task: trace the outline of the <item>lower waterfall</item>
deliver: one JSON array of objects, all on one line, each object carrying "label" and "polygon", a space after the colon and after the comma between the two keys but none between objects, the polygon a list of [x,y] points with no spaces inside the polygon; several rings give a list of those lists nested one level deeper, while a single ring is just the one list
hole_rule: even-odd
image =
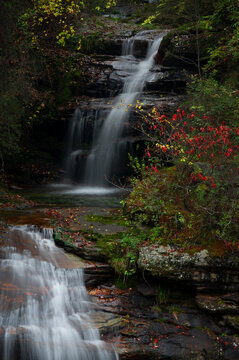
[{"label": "lower waterfall", "polygon": [[59,249],[54,245],[53,232],[49,229],[41,229],[31,226],[19,226],[10,228],[8,246],[1,248],[0,285],[0,332],[1,344],[0,351],[2,360],[117,360],[118,356],[112,347],[100,340],[100,335],[91,318],[96,309],[86,291],[83,278],[83,270],[79,268],[63,268],[64,264],[59,264]]}]

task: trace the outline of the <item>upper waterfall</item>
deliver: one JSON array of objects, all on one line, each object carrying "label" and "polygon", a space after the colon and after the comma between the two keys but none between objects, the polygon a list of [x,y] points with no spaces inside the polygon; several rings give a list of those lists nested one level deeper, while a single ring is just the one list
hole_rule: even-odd
[{"label": "upper waterfall", "polygon": [[165,33],[162,33],[153,40],[148,42],[148,49],[146,58],[140,61],[134,57],[134,49],[135,41],[141,37],[142,33],[130,38],[125,40],[122,47],[121,66],[129,69],[129,73],[124,78],[123,83],[122,92],[114,98],[111,110],[107,115],[104,111],[100,111],[95,114],[92,144],[91,150],[87,154],[84,148],[84,138],[86,135],[82,134],[86,129],[87,115],[83,114],[79,114],[78,108],[72,119],[71,144],[74,138],[79,142],[77,150],[73,151],[72,145],[70,145],[72,151],[69,154],[67,167],[69,176],[77,180],[81,178],[86,185],[101,186],[105,185],[107,179],[114,173],[113,169],[120,163],[120,157],[127,157],[131,145],[124,138],[129,124],[131,109],[133,108],[141,94],[150,75],[150,71],[154,65],[154,59]]}]

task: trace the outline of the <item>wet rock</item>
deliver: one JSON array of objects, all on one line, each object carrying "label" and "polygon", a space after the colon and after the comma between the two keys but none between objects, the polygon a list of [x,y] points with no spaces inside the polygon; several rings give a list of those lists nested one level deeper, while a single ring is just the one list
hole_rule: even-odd
[{"label": "wet rock", "polygon": [[101,250],[93,245],[85,245],[87,246],[78,247],[74,247],[74,249],[73,250],[71,246],[69,249],[66,246],[64,250],[72,252],[81,257],[82,257],[87,260],[103,261],[107,261],[107,260],[106,256],[101,253]]},{"label": "wet rock", "polygon": [[153,92],[149,92],[144,94],[144,101],[145,105],[141,107],[144,109],[145,107],[146,111],[151,111],[152,107],[156,107],[160,112],[164,114],[168,114],[170,116],[174,113],[178,106],[184,102],[186,98],[182,95],[176,95],[168,96],[170,95],[165,95],[164,91],[162,91],[162,94],[156,94]]},{"label": "wet rock", "polygon": [[24,189],[18,186],[14,185],[12,185],[10,183],[9,188],[9,189],[16,190],[22,190]]},{"label": "wet rock", "polygon": [[224,354],[224,360],[238,360],[239,356],[239,355],[238,351],[236,351],[232,349],[227,349]]},{"label": "wet rock", "polygon": [[[156,91],[148,91],[142,93],[138,100],[142,105],[143,114],[145,112],[151,111],[152,108],[155,107],[162,111],[166,114],[170,113],[171,114],[175,112],[175,110],[179,104],[185,101],[185,97],[182,95],[166,95],[164,91],[160,92]],[[98,121],[100,121],[99,110],[102,114],[102,118],[106,118],[108,114],[112,108],[113,104],[113,100],[111,97],[103,98],[98,98],[80,97],[79,100],[79,108],[89,123],[89,131],[92,131],[92,127],[95,120],[96,121],[97,116],[99,117]],[[133,123],[136,121],[141,121],[141,114],[140,114],[132,109],[131,114],[130,122]],[[128,130],[128,135],[134,132],[130,126]],[[136,136],[140,136],[138,132]]]},{"label": "wet rock", "polygon": [[201,312],[200,310],[186,309],[180,314],[178,314],[178,319],[179,323],[190,328],[210,329],[211,332],[217,334],[221,334],[222,332],[222,328],[210,317],[206,314]]},{"label": "wet rock", "polygon": [[84,275],[84,279],[86,286],[95,286],[104,283],[112,278],[114,274],[114,271],[112,267],[106,264],[97,264],[94,266],[89,266],[85,267]]},{"label": "wet rock", "polygon": [[[187,332],[183,332],[175,327],[175,333],[164,335],[157,333],[151,334],[150,338],[146,337],[145,343],[141,343],[140,338],[133,339],[124,337],[121,342],[117,347],[121,358],[126,360],[131,359],[146,359],[144,360],[152,359],[179,360],[188,359],[192,360],[217,359],[221,359],[221,348],[219,344],[215,343],[214,339],[209,338],[207,334],[200,330],[195,330]],[[150,340],[149,344],[146,342],[146,341]]]},{"label": "wet rock", "polygon": [[107,264],[97,263],[92,264],[90,263],[89,265],[85,265],[85,274],[108,274],[112,275],[113,271],[114,271],[112,267],[111,266]]},{"label": "wet rock", "polygon": [[[233,336],[222,336],[221,334],[227,331],[225,326],[222,328],[209,316],[196,307],[192,308],[184,302],[179,309],[179,304],[175,306],[170,302],[171,306],[165,305],[158,307],[158,318],[151,316],[152,309],[147,302],[149,298],[142,296],[136,290],[126,291],[110,287],[105,288],[101,286],[95,292],[98,296],[98,303],[103,306],[103,310],[107,312],[109,319],[113,318],[111,312],[115,313],[116,321],[119,325],[114,342],[121,359],[130,360],[142,359],[143,360],[153,359],[182,360],[188,359],[193,360],[229,360],[231,355],[234,360],[238,357],[237,339]],[[109,337],[111,333],[106,331],[105,336],[107,341],[111,341]],[[179,312],[177,316],[171,312],[176,311],[176,306]],[[119,321],[122,317],[123,322]],[[100,296],[101,291],[104,293]],[[140,297],[145,300],[140,300]]]},{"label": "wet rock", "polygon": [[150,297],[155,296],[155,290],[151,287],[145,284],[141,284],[137,285],[137,291],[142,295],[146,297]]},{"label": "wet rock", "polygon": [[104,260],[105,260],[105,256],[102,256],[101,252],[100,254],[100,249],[96,247],[89,245],[77,249],[76,252],[85,259],[90,260],[95,260],[99,261],[103,259]]},{"label": "wet rock", "polygon": [[233,315],[224,315],[223,317],[223,321],[224,325],[228,326],[236,330],[237,331],[239,331],[239,316]]},{"label": "wet rock", "polygon": [[94,244],[90,245],[80,246],[80,247],[73,245],[66,244],[63,240],[59,239],[55,239],[55,244],[60,247],[63,247],[65,251],[74,254],[87,260],[102,261],[108,262],[106,256],[102,254],[100,249],[94,246]]},{"label": "wet rock", "polygon": [[96,81],[85,85],[81,87],[81,93],[83,93],[85,95],[93,97],[106,97],[110,96],[110,91],[108,85],[108,74],[104,74],[100,79]]},{"label": "wet rock", "polygon": [[121,79],[125,76],[123,76],[117,72],[113,72],[112,74],[111,72],[109,79],[108,88],[112,90],[112,92],[117,93],[118,93],[122,90],[123,84],[123,79]]},{"label": "wet rock", "polygon": [[198,306],[202,309],[210,313],[215,314],[239,314],[239,306],[232,302],[223,300],[222,297],[218,296],[204,295],[197,295],[195,299]]},{"label": "wet rock", "polygon": [[147,308],[153,305],[155,301],[154,300],[151,296],[147,296],[147,297],[139,295],[140,294],[135,293],[131,293],[129,297],[130,301],[133,306],[133,307],[137,307],[136,306],[143,309],[143,308]]},{"label": "wet rock", "polygon": [[145,39],[135,39],[134,44],[133,50],[133,54],[136,58],[137,57],[143,58],[146,57],[147,52],[149,43],[149,41]]},{"label": "wet rock", "polygon": [[[146,56],[147,50],[150,40],[142,38],[143,39],[134,39],[133,54],[136,58],[131,58],[127,60],[123,57],[111,55],[111,56],[105,54],[104,57],[95,56],[95,60],[91,63],[89,63],[89,67],[92,68],[92,74],[89,82],[83,82],[75,81],[72,88],[74,95],[85,95],[96,98],[115,96],[121,92],[123,87],[125,78],[131,75],[132,73],[138,65],[139,60],[138,59]],[[186,84],[186,77],[184,71],[174,67],[156,66],[152,70],[145,85],[145,91],[150,92],[148,91],[160,92],[158,91],[181,93],[184,91]]]},{"label": "wet rock", "polygon": [[[113,56],[118,56],[122,55],[122,48],[124,40],[123,38],[119,39],[102,39],[101,42],[100,47],[94,49],[98,53],[96,54],[101,54]],[[149,43],[149,40],[145,33],[145,37],[143,34],[140,38],[135,38],[132,53],[135,57],[143,58],[146,56]],[[125,36],[127,39],[127,34]]]},{"label": "wet rock", "polygon": [[124,327],[124,326],[130,321],[124,318],[113,314],[101,312],[95,312],[91,317],[92,325],[99,329],[100,333],[103,335],[110,335],[114,334]]},{"label": "wet rock", "polygon": [[179,70],[175,71],[171,71],[163,72],[161,71],[153,73],[152,74],[151,79],[149,76],[149,80],[146,83],[146,90],[151,91],[168,91],[172,90],[179,93],[185,91],[186,83],[186,75],[184,71],[182,70]]},{"label": "wet rock", "polygon": [[120,56],[122,52],[122,49],[123,39],[102,39],[101,44],[101,46],[98,50],[97,48],[97,53],[102,53],[107,55]]}]

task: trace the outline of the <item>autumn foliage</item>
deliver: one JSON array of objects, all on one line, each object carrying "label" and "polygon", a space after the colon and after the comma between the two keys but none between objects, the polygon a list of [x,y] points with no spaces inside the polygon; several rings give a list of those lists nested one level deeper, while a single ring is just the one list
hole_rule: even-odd
[{"label": "autumn foliage", "polygon": [[138,176],[135,180],[135,187],[126,204],[127,211],[140,222],[151,224],[160,228],[166,237],[171,236],[175,238],[185,236],[190,240],[196,242],[204,237],[207,241],[218,239],[227,242],[236,242],[236,233],[239,227],[238,214],[238,188],[239,168],[238,164],[239,136],[239,127],[229,125],[226,121],[218,122],[212,117],[208,116],[200,117],[193,113],[186,114],[181,108],[170,118],[153,109],[152,113],[148,114],[144,119],[142,130],[148,137],[144,158],[141,162],[134,160],[133,166],[138,172]]}]

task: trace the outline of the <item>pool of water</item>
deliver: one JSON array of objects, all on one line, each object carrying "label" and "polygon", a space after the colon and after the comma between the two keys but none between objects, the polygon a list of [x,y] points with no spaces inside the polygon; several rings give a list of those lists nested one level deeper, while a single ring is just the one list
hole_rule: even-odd
[{"label": "pool of water", "polygon": [[113,187],[94,187],[82,186],[66,184],[52,184],[50,185],[44,185],[31,187],[27,187],[18,192],[27,199],[37,202],[43,206],[52,207],[56,206],[67,207],[76,207],[80,206],[93,207],[100,207],[115,208],[120,207],[120,203],[129,193],[130,189],[121,189]]}]

